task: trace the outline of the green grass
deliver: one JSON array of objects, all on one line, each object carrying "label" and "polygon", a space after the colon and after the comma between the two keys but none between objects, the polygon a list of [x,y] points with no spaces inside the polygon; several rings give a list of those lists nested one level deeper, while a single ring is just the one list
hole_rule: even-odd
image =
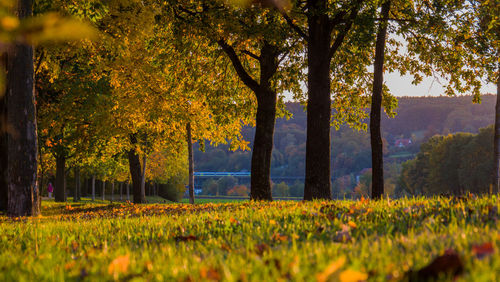
[{"label": "green grass", "polygon": [[[248,202],[188,205],[184,204],[156,204],[142,205],[98,203],[58,203],[43,201],[43,217],[10,219],[0,215],[0,281],[125,280],[144,281],[192,281],[218,279],[233,281],[272,281],[279,280],[312,281],[324,278],[320,275],[333,262],[345,261],[329,278],[335,280],[351,273],[368,275],[368,281],[402,280],[407,271],[420,269],[447,250],[452,249],[458,253],[465,266],[459,280],[472,281],[500,281],[500,230],[498,224],[499,199],[495,196],[476,199],[425,198],[375,201],[357,201],[303,202],[281,201],[270,203]],[[473,245],[492,242],[494,252],[480,259],[474,254]],[[341,241],[338,236],[343,229],[349,241]]]}]

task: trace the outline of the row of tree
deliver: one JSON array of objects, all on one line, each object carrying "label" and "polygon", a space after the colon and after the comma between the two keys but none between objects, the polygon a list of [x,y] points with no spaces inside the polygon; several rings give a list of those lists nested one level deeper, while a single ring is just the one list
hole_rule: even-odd
[{"label": "row of tree", "polygon": [[494,181],[493,168],[494,168],[493,155],[493,145],[491,141],[494,133],[493,126],[481,129],[478,134],[460,133],[445,136],[439,135],[433,137],[421,146],[421,150],[414,159],[404,162],[399,182],[400,189],[412,195],[428,195],[445,194],[460,195],[466,192],[479,193],[491,193]]},{"label": "row of tree", "polygon": [[[135,203],[144,203],[148,164],[155,153],[170,164],[185,158],[186,144],[192,171],[192,141],[230,142],[232,148],[246,148],[248,143],[241,138],[241,126],[255,123],[256,129],[253,145],[251,171],[251,199],[272,200],[270,172],[276,114],[282,114],[280,94],[287,90],[307,103],[307,126],[304,199],[331,198],[330,128],[345,123],[361,127],[371,97],[370,126],[372,154],[372,198],[380,198],[383,193],[383,145],[380,127],[382,104],[390,115],[395,102],[383,84],[384,69],[413,74],[417,84],[423,75],[437,74],[448,77],[448,93],[472,91],[478,98],[482,80],[500,83],[498,72],[499,4],[495,1],[405,1],[391,0],[369,1],[336,1],[318,0],[296,1],[244,1],[235,6],[223,1],[190,1],[186,0],[150,1],[119,0],[103,1],[35,1],[35,13],[56,12],[88,21],[98,32],[97,39],[39,47],[35,62],[29,41],[14,45],[7,57],[7,120],[4,124],[6,140],[1,152],[8,155],[4,179],[7,184],[8,213],[14,215],[31,214],[36,201],[38,160],[44,172],[43,159],[56,159],[56,200],[64,201],[67,164],[88,174],[95,174],[103,168],[109,178],[130,177]],[[17,11],[18,18],[31,17],[32,0],[18,0]],[[37,138],[34,91],[35,81],[37,90],[40,145]],[[168,170],[148,177],[171,176],[182,170],[180,165],[178,170]],[[302,96],[300,83],[306,80],[307,96]],[[500,102],[497,120],[500,125]],[[332,104],[336,111],[332,119]],[[373,64],[373,75],[369,70]]]}]

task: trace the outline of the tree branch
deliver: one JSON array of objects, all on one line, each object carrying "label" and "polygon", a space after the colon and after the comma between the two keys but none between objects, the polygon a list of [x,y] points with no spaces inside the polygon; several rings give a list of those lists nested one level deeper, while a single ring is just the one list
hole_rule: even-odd
[{"label": "tree branch", "polygon": [[[348,33],[351,28],[354,21],[357,16],[360,9],[360,5],[363,1],[358,1],[355,8],[351,11],[349,17],[345,23],[345,26],[343,30],[336,38],[329,51],[329,58],[331,59],[343,42]],[[337,14],[338,15],[341,13]]]},{"label": "tree branch", "polygon": [[257,60],[260,60],[261,57],[247,50],[243,50],[242,53],[246,54],[253,58]]},{"label": "tree branch", "polygon": [[219,45],[228,56],[230,59],[238,75],[245,85],[251,89],[252,91],[257,92],[257,91],[260,86],[247,72],[244,68],[233,47],[229,45],[222,39],[221,39],[217,41]]},{"label": "tree branch", "polygon": [[287,15],[285,11],[281,11],[280,9],[280,12],[290,27],[298,33],[304,40],[309,41],[309,37],[308,36],[300,27],[293,23],[293,20]]}]

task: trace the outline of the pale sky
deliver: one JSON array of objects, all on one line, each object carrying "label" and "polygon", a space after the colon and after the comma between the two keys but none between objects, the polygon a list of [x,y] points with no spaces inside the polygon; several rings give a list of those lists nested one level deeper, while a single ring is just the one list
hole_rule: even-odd
[{"label": "pale sky", "polygon": [[[435,80],[434,78],[430,77],[424,78],[422,82],[418,85],[414,85],[411,83],[413,79],[412,76],[405,76],[401,77],[399,73],[395,72],[396,73],[387,73],[384,75],[384,79],[392,94],[396,96],[437,96],[444,95],[444,87],[440,84],[439,79]],[[496,94],[496,88],[494,84],[490,83],[482,88],[482,94]],[[441,79],[441,83],[445,84],[445,80]]]}]

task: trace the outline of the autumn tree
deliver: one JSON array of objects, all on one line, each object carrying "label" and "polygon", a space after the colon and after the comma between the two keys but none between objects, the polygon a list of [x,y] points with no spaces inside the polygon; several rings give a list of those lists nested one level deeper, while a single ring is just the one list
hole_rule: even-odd
[{"label": "autumn tree", "polygon": [[307,44],[307,85],[308,89],[307,108],[306,171],[304,199],[309,200],[320,198],[331,199],[330,138],[331,107],[332,103],[331,94],[331,71],[332,67],[331,62],[336,59],[337,53],[348,36],[364,8],[370,10],[363,1],[344,2],[340,1],[311,0],[309,1],[294,1],[293,8],[288,12],[284,9],[282,14],[292,29],[296,31]]},{"label": "autumn tree", "polygon": [[273,9],[259,5],[236,7],[228,5],[223,1],[190,3],[189,1],[172,1],[172,10],[183,31],[205,36],[212,43],[216,43],[226,55],[243,84],[254,93],[257,101],[256,118],[256,131],[253,144],[251,172],[251,199],[260,200],[272,200],[270,174],[276,109],[279,103],[277,94],[285,90],[297,90],[297,76],[301,73],[290,64],[290,55],[294,56],[301,45],[297,45],[288,31],[285,23]]}]

